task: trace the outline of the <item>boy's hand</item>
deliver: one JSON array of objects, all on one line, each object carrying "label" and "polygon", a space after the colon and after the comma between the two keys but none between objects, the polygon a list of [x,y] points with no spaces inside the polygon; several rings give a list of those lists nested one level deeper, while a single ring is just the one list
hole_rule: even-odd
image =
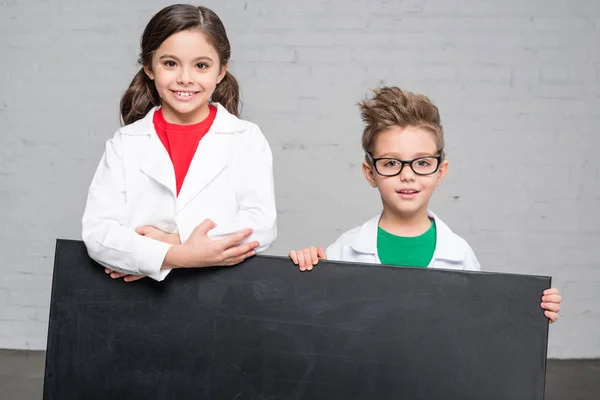
[{"label": "boy's hand", "polygon": [[313,269],[313,266],[318,264],[319,259],[327,260],[327,257],[325,251],[322,246],[318,248],[314,247],[297,250],[292,250],[289,252],[289,256],[294,263],[299,266],[300,271],[308,270],[309,271]]},{"label": "boy's hand", "polygon": [[551,288],[544,291],[542,298],[541,308],[545,310],[544,314],[550,321],[550,323],[556,322],[559,317],[558,313],[560,310],[560,305],[562,301],[562,298],[559,294],[559,290],[555,288]]}]

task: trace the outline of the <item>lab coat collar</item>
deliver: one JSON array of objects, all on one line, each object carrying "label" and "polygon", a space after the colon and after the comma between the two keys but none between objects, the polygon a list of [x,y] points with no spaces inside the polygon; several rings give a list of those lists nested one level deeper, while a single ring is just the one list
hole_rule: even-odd
[{"label": "lab coat collar", "polygon": [[[436,244],[433,259],[453,261],[461,261],[464,257],[464,252],[460,243],[457,237],[443,221],[432,212],[428,210],[428,216],[434,220],[436,225]],[[366,222],[362,225],[358,234],[350,245],[355,251],[360,253],[377,255],[377,242],[378,224],[382,214],[380,213]]]}]

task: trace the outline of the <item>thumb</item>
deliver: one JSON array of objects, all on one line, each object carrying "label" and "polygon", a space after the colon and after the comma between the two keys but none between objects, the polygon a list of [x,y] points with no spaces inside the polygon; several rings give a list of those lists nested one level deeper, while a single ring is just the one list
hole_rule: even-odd
[{"label": "thumb", "polygon": [[317,255],[319,259],[323,259],[326,260],[327,258],[326,252],[325,251],[323,247],[319,247],[317,250]]},{"label": "thumb", "polygon": [[140,235],[145,236],[147,234],[148,228],[147,226],[143,226],[135,229],[135,232]]},{"label": "thumb", "polygon": [[191,236],[199,235],[202,236],[207,236],[208,232],[212,229],[216,227],[216,225],[213,221],[209,219],[206,219],[194,229]]}]

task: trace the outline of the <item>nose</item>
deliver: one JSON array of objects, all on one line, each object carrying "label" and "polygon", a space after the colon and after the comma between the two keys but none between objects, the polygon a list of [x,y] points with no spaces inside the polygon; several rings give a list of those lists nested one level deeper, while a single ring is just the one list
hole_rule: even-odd
[{"label": "nose", "polygon": [[180,68],[180,73],[178,77],[177,82],[181,84],[188,84],[193,83],[189,69],[190,68],[184,67]]},{"label": "nose", "polygon": [[407,181],[414,181],[415,177],[415,174],[411,167],[412,166],[408,163],[404,163],[401,167],[400,173],[399,174],[400,180],[404,182]]}]

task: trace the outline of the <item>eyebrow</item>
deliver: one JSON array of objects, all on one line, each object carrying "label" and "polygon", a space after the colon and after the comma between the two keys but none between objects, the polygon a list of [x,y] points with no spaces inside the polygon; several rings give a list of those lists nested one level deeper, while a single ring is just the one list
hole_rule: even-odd
[{"label": "eyebrow", "polygon": [[[198,61],[202,60],[213,61],[213,59],[207,56],[200,56],[195,58],[191,61]],[[169,54],[164,54],[158,59],[163,59],[170,58],[180,61],[176,56]]]}]

